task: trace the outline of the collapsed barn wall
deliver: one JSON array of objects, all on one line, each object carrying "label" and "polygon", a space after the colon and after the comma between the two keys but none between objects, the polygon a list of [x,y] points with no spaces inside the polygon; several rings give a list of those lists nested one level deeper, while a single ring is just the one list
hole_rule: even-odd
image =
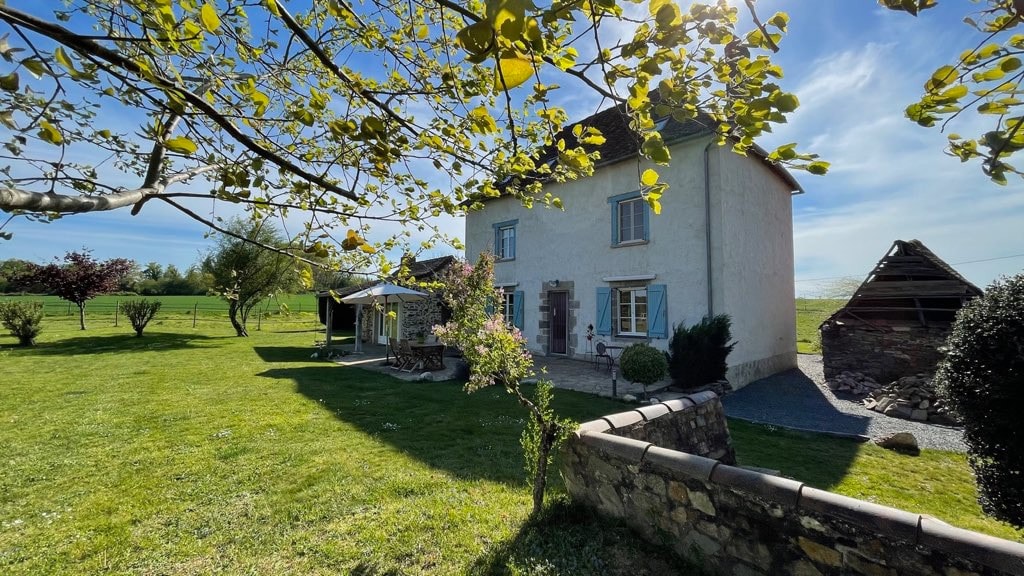
[{"label": "collapsed barn wall", "polygon": [[942,356],[940,350],[949,332],[949,326],[899,326],[882,329],[864,326],[833,323],[822,326],[821,334],[824,374],[827,379],[831,379],[846,371],[859,373],[870,377],[880,383],[886,383],[908,375],[934,372]]}]

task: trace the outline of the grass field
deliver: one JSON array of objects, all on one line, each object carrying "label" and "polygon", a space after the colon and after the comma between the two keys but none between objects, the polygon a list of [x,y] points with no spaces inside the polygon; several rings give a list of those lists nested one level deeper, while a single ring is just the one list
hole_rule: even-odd
[{"label": "grass field", "polygon": [[[101,295],[87,302],[87,314],[112,315],[118,302],[133,299],[159,300],[162,304],[161,311],[166,314],[190,314],[194,311],[203,315],[227,313],[227,302],[218,296],[146,296],[124,295]],[[280,312],[286,308],[288,312],[299,313],[316,311],[316,296],[312,294],[285,294],[261,303],[260,309],[273,313]],[[44,311],[48,316],[77,315],[77,309],[74,305],[55,296],[34,295],[16,296],[0,295],[0,301],[13,300],[40,302],[44,304]]]},{"label": "grass field", "polygon": [[796,320],[797,334],[797,349],[799,353],[814,354],[820,354],[821,350],[819,329],[820,324],[841,307],[845,304],[845,300],[816,299],[796,298],[796,305],[797,316]]},{"label": "grass field", "polygon": [[[524,481],[518,442],[523,413],[506,394],[494,389],[466,395],[458,383],[405,383],[383,375],[311,360],[313,333],[306,318],[275,317],[249,339],[232,338],[229,325],[209,324],[193,330],[188,319],[164,321],[139,340],[125,328],[97,327],[83,333],[70,322],[48,322],[36,349],[15,349],[13,337],[0,335],[3,399],[0,410],[0,574],[95,573],[420,574],[632,574],[687,573],[663,551],[643,543],[620,525],[608,524],[560,502],[562,488],[556,474],[549,511],[539,522],[527,523],[530,494]],[[735,444],[742,463],[774,468],[818,487],[935,516],[953,524],[1023,541],[1024,533],[982,516],[963,456],[927,450],[917,458],[894,454],[870,445],[731,422]],[[560,390],[555,398],[558,411],[581,420],[624,409],[622,403]]]}]

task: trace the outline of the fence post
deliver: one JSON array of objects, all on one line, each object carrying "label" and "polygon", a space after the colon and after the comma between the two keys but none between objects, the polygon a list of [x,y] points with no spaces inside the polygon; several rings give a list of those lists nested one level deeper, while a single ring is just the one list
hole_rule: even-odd
[{"label": "fence post", "polygon": [[119,310],[119,300],[115,300],[115,321],[114,326],[118,328]]},{"label": "fence post", "polygon": [[196,320],[198,304],[198,300],[194,303],[193,318],[193,322],[192,327],[196,329]]}]

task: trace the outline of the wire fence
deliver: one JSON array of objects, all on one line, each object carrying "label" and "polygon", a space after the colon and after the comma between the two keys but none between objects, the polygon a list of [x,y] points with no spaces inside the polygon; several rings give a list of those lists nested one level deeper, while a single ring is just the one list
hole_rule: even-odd
[{"label": "wire fence", "polygon": [[[158,323],[162,320],[174,320],[177,324],[190,322],[193,328],[214,325],[230,325],[226,302],[212,299],[195,299],[190,302],[183,298],[168,299],[152,298],[161,301],[161,307],[153,322]],[[283,308],[278,302],[268,300],[260,303],[250,312],[247,324],[248,329],[262,330],[264,324],[277,328],[283,325],[323,330],[318,318],[315,303],[297,301]],[[138,298],[126,296],[122,298],[108,297],[87,302],[85,310],[86,323],[95,325],[130,326],[129,322],[120,309],[120,302]],[[8,299],[41,303],[45,319],[49,322],[79,322],[79,308],[73,303],[48,297],[21,296],[16,298],[0,298],[0,302]]]}]

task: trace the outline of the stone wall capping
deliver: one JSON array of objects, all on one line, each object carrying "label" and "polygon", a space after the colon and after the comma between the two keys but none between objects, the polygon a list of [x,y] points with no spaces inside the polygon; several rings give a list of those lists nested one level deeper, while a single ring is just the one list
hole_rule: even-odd
[{"label": "stone wall capping", "polygon": [[[565,443],[568,456],[559,460],[566,487],[573,500],[623,521],[656,546],[671,546],[675,551],[703,565],[712,574],[751,576],[759,574],[894,576],[1024,576],[1024,545],[950,526],[940,520],[816,489],[768,470],[736,467],[723,407],[713,393],[649,406],[584,423]],[[666,541],[665,534],[678,538]]]},{"label": "stone wall capping", "polygon": [[622,412],[602,417],[609,425],[613,429],[623,428],[644,421],[644,417],[636,409],[628,412]]},{"label": "stone wall capping", "polygon": [[717,398],[719,396],[709,389],[704,391],[686,395],[685,397],[691,401],[697,406]]},{"label": "stone wall capping", "polygon": [[948,553],[963,557],[994,569],[1018,576],[1024,576],[1024,544],[1014,542],[954,527],[939,520],[923,515],[920,520],[919,545],[942,550]]},{"label": "stone wall capping", "polygon": [[721,465],[716,467],[710,477],[710,482],[732,489],[738,490],[764,498],[772,502],[791,508],[795,508],[800,498],[801,490],[805,485],[801,482],[773,475],[726,465]]},{"label": "stone wall capping", "polygon": [[844,496],[813,488],[805,485],[801,490],[797,506],[801,510],[813,512],[830,517],[836,517],[874,531],[882,535],[894,537],[912,544],[917,543],[919,515],[889,507]]},{"label": "stone wall capping", "polygon": [[686,398],[682,398],[680,399],[676,399],[663,402],[661,404],[665,406],[672,412],[681,412],[696,405],[692,401]]},{"label": "stone wall capping", "polygon": [[588,432],[581,435],[580,441],[585,444],[617,456],[631,463],[638,464],[643,460],[645,454],[652,444],[650,443],[605,433]]},{"label": "stone wall capping", "polygon": [[642,407],[636,410],[643,417],[644,421],[650,421],[655,418],[671,413],[670,408],[661,403],[660,403]]},{"label": "stone wall capping", "polygon": [[659,467],[678,472],[690,477],[706,482],[710,479],[716,468],[720,466],[719,462],[713,459],[655,446],[651,446],[647,451],[644,457],[645,464]]},{"label": "stone wall capping", "polygon": [[579,425],[576,431],[577,438],[578,437],[587,432],[591,432],[598,433],[605,432],[611,429],[610,425],[604,418],[585,422]]}]

